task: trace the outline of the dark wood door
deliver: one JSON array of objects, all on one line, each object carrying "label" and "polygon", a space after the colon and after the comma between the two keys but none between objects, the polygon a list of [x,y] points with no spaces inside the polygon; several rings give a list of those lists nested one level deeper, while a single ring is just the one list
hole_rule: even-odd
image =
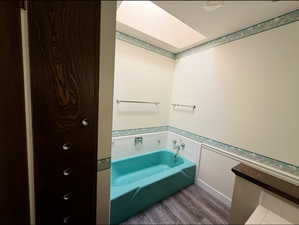
[{"label": "dark wood door", "polygon": [[30,60],[32,95],[35,182],[36,200],[36,217],[37,223],[42,225],[51,224],[82,224],[87,225],[96,223],[96,183],[97,161],[97,139],[99,79],[99,53],[100,5],[99,1],[31,1],[29,5],[29,24]]},{"label": "dark wood door", "polygon": [[0,80],[0,225],[29,224],[29,200],[27,166],[26,139],[25,117],[24,98],[24,85],[23,78],[22,57],[20,16],[20,10],[16,1],[0,1],[0,67],[1,71]]}]

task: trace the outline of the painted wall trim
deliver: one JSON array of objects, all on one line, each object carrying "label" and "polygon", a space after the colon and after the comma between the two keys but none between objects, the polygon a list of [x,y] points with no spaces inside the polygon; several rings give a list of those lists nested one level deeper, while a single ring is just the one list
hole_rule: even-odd
[{"label": "painted wall trim", "polygon": [[259,162],[259,160],[251,159],[235,154],[207,144],[201,144],[201,150],[205,150],[212,151],[223,156],[237,161],[241,163],[247,164],[258,169],[263,170],[270,173],[270,174],[293,183],[299,184],[299,179],[298,175],[295,175],[289,172],[285,172],[283,169],[274,167],[275,165],[280,166],[278,164],[272,165],[267,165],[267,164],[263,162]]},{"label": "painted wall trim", "polygon": [[162,48],[158,47],[154,45],[139,39],[127,34],[117,31],[116,34],[116,39],[124,41],[128,43],[145,49],[161,55],[172,59],[175,59],[176,57],[175,53],[169,51]]},{"label": "painted wall trim", "polygon": [[299,9],[287,13],[279,16],[254,25],[243,29],[212,40],[201,44],[199,45],[176,54],[177,59],[182,57],[193,53],[198,51],[207,49],[221,45],[234,41],[253,35],[266,31],[294,22],[299,21]]},{"label": "painted wall trim", "polygon": [[299,181],[299,167],[288,163],[273,159],[238,147],[223,143],[216,140],[201,136],[197,134],[185,130],[170,126],[162,126],[158,127],[141,128],[122,130],[114,130],[112,133],[112,137],[128,136],[133,135],[150,133],[154,133],[164,131],[169,131],[202,144],[212,149],[216,149],[219,153],[220,152],[233,156],[238,159],[248,162],[272,171]]},{"label": "painted wall trim", "polygon": [[113,130],[112,133],[112,137],[117,137],[126,136],[142,134],[153,133],[165,131],[168,131],[168,126],[158,126],[160,127],[155,127],[139,128],[133,129],[117,130]]},{"label": "painted wall trim", "polygon": [[186,56],[199,51],[204,50],[218,46],[235,41],[241,39],[266,31],[294,22],[299,21],[299,9],[292,11],[287,13],[248,27],[243,29],[223,36],[209,41],[193,47],[184,51],[177,53],[172,52],[149,43],[122,32],[116,31],[116,38],[131,44],[145,49],[167,57],[173,59],[178,59],[184,56]]},{"label": "painted wall trim", "polygon": [[208,184],[202,180],[198,177],[196,180],[196,184],[215,197],[224,204],[228,207],[230,208],[231,206],[231,201],[232,201],[229,197],[225,195]]}]

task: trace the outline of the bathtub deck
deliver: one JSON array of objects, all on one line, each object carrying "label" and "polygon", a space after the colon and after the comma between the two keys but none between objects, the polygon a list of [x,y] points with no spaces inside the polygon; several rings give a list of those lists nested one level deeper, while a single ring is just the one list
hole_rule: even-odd
[{"label": "bathtub deck", "polygon": [[165,200],[158,203],[153,206],[145,211],[137,215],[122,223],[122,225],[140,224],[228,224],[229,214],[229,208],[224,205],[212,196],[197,185],[192,185],[187,188],[181,191]]}]

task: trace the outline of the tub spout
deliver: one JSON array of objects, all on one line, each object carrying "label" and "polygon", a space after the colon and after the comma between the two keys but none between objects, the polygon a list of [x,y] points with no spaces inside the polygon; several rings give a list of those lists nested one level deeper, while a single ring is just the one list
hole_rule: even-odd
[{"label": "tub spout", "polygon": [[174,157],[176,161],[178,154],[179,156],[180,151],[185,149],[185,145],[186,144],[182,143],[179,145],[175,144],[174,148],[176,151],[176,153]]},{"label": "tub spout", "polygon": [[176,149],[176,153],[174,157],[175,159],[176,160],[179,153],[181,149],[181,147],[180,146],[176,146],[175,149]]}]

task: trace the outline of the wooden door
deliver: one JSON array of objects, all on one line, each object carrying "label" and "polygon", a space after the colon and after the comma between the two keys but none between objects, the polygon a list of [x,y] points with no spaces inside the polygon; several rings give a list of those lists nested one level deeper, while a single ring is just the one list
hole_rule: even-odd
[{"label": "wooden door", "polygon": [[33,124],[34,156],[36,203],[36,222],[41,225],[54,224],[95,224],[96,218],[96,184],[97,162],[97,140],[99,80],[99,55],[100,1],[31,1],[29,5],[29,40],[32,98]]},{"label": "wooden door", "polygon": [[24,93],[24,88],[22,58],[21,34],[20,15],[20,10],[16,1],[0,1],[0,66],[1,70],[0,75],[0,225],[29,224],[29,200],[27,166],[26,139],[25,114]]}]

